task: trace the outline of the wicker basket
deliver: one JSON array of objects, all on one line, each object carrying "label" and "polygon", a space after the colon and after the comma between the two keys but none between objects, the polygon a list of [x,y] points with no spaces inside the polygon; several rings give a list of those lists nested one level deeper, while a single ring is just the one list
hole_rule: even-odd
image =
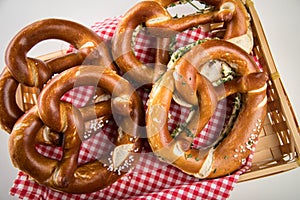
[{"label": "wicker basket", "polygon": [[250,0],[245,2],[252,19],[252,26],[254,37],[254,52],[258,57],[261,64],[265,71],[269,73],[270,77],[268,84],[268,112],[262,132],[260,134],[259,141],[254,155],[252,167],[245,173],[241,175],[239,181],[243,181],[263,177],[293,169],[299,166],[300,162],[299,160],[300,146],[300,131],[298,123],[292,107],[277,70],[273,59],[260,21],[257,13],[254,7],[254,3]]},{"label": "wicker basket", "polygon": [[[241,175],[239,180],[240,182],[263,177],[297,168],[300,164],[299,156],[300,150],[300,131],[298,123],[287,95],[274,62],[261,24],[257,13],[251,0],[247,0],[245,4],[252,18],[252,28],[254,36],[254,53],[259,59],[260,63],[265,71],[269,73],[270,77],[268,84],[268,114],[262,131],[259,136],[259,142],[256,148],[254,155],[252,167],[245,173]],[[38,91],[34,88],[29,88],[21,85],[19,92],[19,104],[23,109],[28,110],[36,101]],[[42,56],[44,60],[66,53],[64,51],[61,51]]]}]

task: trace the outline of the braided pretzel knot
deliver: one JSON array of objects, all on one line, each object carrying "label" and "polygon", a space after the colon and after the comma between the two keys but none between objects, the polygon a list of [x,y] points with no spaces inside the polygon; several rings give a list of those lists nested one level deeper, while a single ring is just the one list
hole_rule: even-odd
[{"label": "braided pretzel knot", "polygon": [[[244,51],[235,45],[225,41],[217,40],[210,40],[194,47],[176,62],[175,67],[169,69],[166,73],[154,86],[150,96],[146,118],[148,140],[153,151],[163,160],[175,166],[188,174],[201,178],[213,178],[223,176],[233,172],[238,169],[249,155],[261,129],[261,124],[266,114],[266,84],[267,78],[265,73],[259,72],[255,63],[251,57]],[[228,135],[220,140],[215,145],[208,149],[194,149],[190,148],[193,138],[197,136],[214,112],[217,102],[234,93],[242,93],[242,107]],[[174,91],[180,93],[185,101],[191,98],[196,98],[196,103],[191,105],[198,107],[187,120],[187,126],[173,139],[167,128],[168,112]],[[221,86],[213,87],[209,80],[199,73],[202,69],[205,63],[216,59],[228,63],[233,67],[239,76]],[[185,89],[192,86],[193,90],[187,90]],[[194,94],[189,95],[190,91]]]},{"label": "braided pretzel knot", "polygon": [[[52,79],[42,91],[39,97],[37,105],[31,109],[17,122],[9,140],[10,155],[15,166],[29,175],[39,183],[54,189],[71,193],[84,193],[93,192],[103,188],[113,183],[126,173],[130,166],[122,167],[128,156],[136,158],[135,152],[139,152],[141,150],[138,125],[142,125],[142,121],[144,117],[141,101],[128,82],[117,74],[112,70],[108,68],[97,66],[82,66],[68,69]],[[111,164],[107,161],[102,161],[97,160],[86,163],[79,166],[77,162],[84,130],[83,121],[91,118],[93,112],[96,117],[103,111],[101,102],[86,108],[88,110],[82,111],[74,107],[69,103],[60,101],[61,96],[66,92],[76,85],[91,85],[100,87],[109,92],[112,96],[111,104],[116,115],[119,119],[120,123],[118,135],[111,159],[107,159],[113,161],[109,169],[104,165]],[[35,148],[37,133],[42,130],[45,125],[52,130],[58,132],[63,133],[63,156],[61,160],[55,160],[45,157],[37,152]],[[121,152],[122,159],[114,157],[120,156]],[[127,150],[119,152],[120,148]],[[126,129],[127,124],[130,128]]]},{"label": "braided pretzel knot", "polygon": [[[128,73],[129,78],[140,83],[147,84],[155,82],[166,70],[165,66],[169,60],[168,54],[169,48],[170,37],[181,31],[201,24],[205,24],[211,22],[222,22],[230,20],[232,16],[232,10],[228,9],[225,7],[220,10],[204,14],[196,14],[192,16],[187,16],[182,18],[176,19],[172,17],[162,3],[154,1],[143,1],[138,3],[126,13],[117,27],[112,42],[112,54],[117,64],[124,73]],[[147,29],[153,36],[157,37],[155,67],[147,66],[140,62],[135,56],[132,50],[131,43],[133,33],[137,26],[144,23],[148,29]]]},{"label": "braided pretzel knot", "polygon": [[[5,130],[10,133],[15,122],[24,112],[19,108],[15,98],[15,96],[19,83],[24,85],[41,89],[46,82],[56,73],[59,73],[71,67],[82,64],[83,61],[98,64],[102,64],[105,66],[109,66],[114,69],[109,52],[103,41],[91,30],[77,23],[65,20],[57,19],[47,19],[35,22],[22,29],[11,41],[6,51],[6,66],[0,78],[0,108],[1,112],[4,116],[1,119],[1,127]],[[65,41],[73,45],[79,51],[44,61],[40,59],[27,57],[27,53],[37,44],[48,39],[57,39]]]}]

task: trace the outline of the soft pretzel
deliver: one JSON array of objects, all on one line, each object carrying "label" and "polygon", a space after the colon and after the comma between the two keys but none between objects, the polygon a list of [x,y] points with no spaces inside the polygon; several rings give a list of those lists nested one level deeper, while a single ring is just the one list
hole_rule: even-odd
[{"label": "soft pretzel", "polygon": [[[111,103],[110,99],[105,101],[97,102],[96,104],[90,105],[83,107],[79,108],[79,110],[82,116],[83,120],[85,124],[83,126],[86,128],[82,136],[81,134],[81,140],[86,140],[91,138],[96,135],[103,126],[111,119],[112,115],[111,107]],[[38,132],[36,136],[36,143],[44,145],[57,146],[61,147],[63,142],[63,135],[50,129],[48,126],[44,125]]]},{"label": "soft pretzel", "polygon": [[[21,84],[41,89],[46,82],[55,74],[63,71],[71,67],[82,64],[84,62],[87,64],[99,64],[103,63],[114,69],[109,52],[101,39],[91,30],[77,23],[65,20],[57,19],[45,19],[31,24],[20,31],[11,41],[6,51],[6,60],[7,66],[4,70],[0,78],[0,111],[6,117],[2,117],[0,123],[2,129],[9,133],[11,132],[13,126],[17,120],[26,110],[21,110],[18,106],[15,98],[17,90],[19,84]],[[27,57],[27,54],[32,47],[38,43],[48,39],[58,39],[66,41],[78,48],[78,52],[74,52],[44,61],[40,59],[32,58]]]},{"label": "soft pretzel", "polygon": [[[112,70],[106,67],[94,66],[83,66],[71,68],[65,71],[53,78],[42,91],[38,100],[38,104],[31,109],[18,120],[11,134],[9,141],[9,146],[11,158],[15,166],[28,174],[39,183],[54,189],[71,193],[84,193],[93,192],[106,187],[116,181],[128,171],[131,167],[126,160],[132,161],[137,158],[135,153],[141,150],[140,138],[140,127],[143,123],[144,113],[142,109],[142,104],[138,96],[128,82],[117,74]],[[118,119],[119,131],[115,146],[112,152],[112,157],[108,154],[108,159],[101,161],[97,160],[83,164],[78,167],[77,160],[81,142],[81,138],[84,131],[83,118],[91,118],[90,111],[83,114],[69,103],[61,102],[60,97],[67,91],[75,85],[91,85],[100,87],[112,94],[111,104],[114,112],[114,117]],[[54,131],[63,133],[63,157],[60,161],[47,158],[37,152],[35,148],[37,134],[45,125]],[[98,107],[97,102],[93,107]],[[122,157],[118,158],[121,152]],[[90,108],[89,111],[94,110]]]},{"label": "soft pretzel", "polygon": [[[16,81],[6,67],[4,69],[0,77],[0,97],[1,101],[0,108],[1,115],[0,122],[0,128],[10,134],[13,128],[13,127],[18,119],[31,107],[34,106],[36,99],[32,102],[30,107],[26,108],[21,109],[17,102],[17,98],[16,94],[19,87],[25,85],[20,85],[18,81]],[[83,116],[83,118],[86,123],[87,129],[84,136],[84,139],[87,139],[91,137],[96,134],[98,130],[92,130],[95,128],[91,128],[87,127],[93,122],[88,121],[97,117],[98,119],[96,120],[104,122],[110,118],[112,114],[111,112],[110,101],[106,98],[102,100],[103,96],[107,96],[107,94],[103,94],[103,91],[97,88],[96,94],[97,98],[89,102],[85,108],[79,108]],[[40,143],[52,145],[61,145],[62,139],[59,134],[50,131],[48,127],[44,126],[43,131],[38,132],[37,139]],[[94,107],[95,102],[98,102],[97,107]],[[32,94],[32,93],[28,95],[39,95],[37,94]],[[23,90],[19,92],[24,92]],[[31,98],[36,98],[35,96]]]},{"label": "soft pretzel", "polygon": [[[124,73],[128,73],[128,77],[137,82],[144,84],[150,84],[154,82],[165,72],[166,68],[161,66],[157,69],[145,65],[138,60],[133,53],[131,44],[132,40],[132,36],[134,31],[138,25],[145,23],[147,29],[153,36],[158,37],[157,48],[165,52],[169,50],[168,44],[170,36],[175,35],[178,31],[182,31],[200,24],[204,24],[210,22],[217,22],[230,20],[232,16],[232,10],[222,7],[221,10],[203,14],[197,14],[176,19],[171,16],[167,10],[161,3],[154,1],[143,1],[138,3],[126,13],[117,27],[112,42],[112,54],[117,64]],[[163,65],[165,65],[168,57],[161,58],[157,56],[155,63],[159,62]],[[168,42],[163,46],[162,42]],[[155,55],[161,55],[159,53]]]},{"label": "soft pretzel", "polygon": [[[214,6],[214,10],[218,10],[223,11],[224,19],[229,18],[226,20],[224,20],[224,26],[225,30],[221,37],[223,39],[233,43],[239,46],[249,53],[250,53],[253,47],[253,39],[251,27],[250,22],[250,17],[242,0],[194,0],[209,5]],[[170,5],[182,1],[178,0],[154,0],[159,3],[163,6],[166,7]],[[165,24],[163,21],[160,26]],[[148,26],[152,26],[150,23]]]},{"label": "soft pretzel", "polygon": [[[112,64],[111,57],[105,44],[96,33],[80,24],[71,21],[59,19],[46,19],[44,20],[38,21],[31,24],[22,29],[11,41],[6,51],[6,64],[14,78],[19,82],[28,86],[34,86],[40,88],[51,78],[54,73],[60,72],[71,66],[82,64],[86,57],[91,55],[100,57],[100,60],[98,64],[102,64],[114,68]],[[70,54],[45,62],[39,59],[27,57],[27,54],[33,46],[46,39],[57,39],[65,41],[74,46],[79,52]],[[97,53],[93,53],[93,51],[97,51]]]},{"label": "soft pretzel", "polygon": [[[147,134],[150,145],[153,151],[159,158],[175,166],[188,174],[192,175],[199,178],[213,178],[223,176],[231,173],[238,169],[249,155],[262,127],[262,123],[266,114],[266,105],[267,101],[266,92],[266,85],[267,77],[265,73],[259,71],[251,56],[240,48],[228,42],[219,40],[209,40],[194,47],[181,58],[177,62],[174,67],[169,69],[163,76],[154,86],[150,94],[146,116]],[[217,101],[237,92],[241,94],[242,107],[227,137],[223,138],[214,146],[208,149],[194,149],[190,148],[191,143],[212,115]],[[184,94],[182,97],[186,100],[196,97],[196,101],[193,107],[193,111],[187,120],[185,126],[174,139],[167,128],[168,113],[174,91]],[[231,65],[239,76],[238,78],[219,86],[213,87],[209,81],[199,73],[206,62],[216,59],[223,61]],[[196,91],[193,95],[189,95],[191,90],[185,90],[192,85]]]},{"label": "soft pretzel", "polygon": [[[235,44],[243,49],[248,53],[250,53],[253,47],[253,37],[251,28],[250,21],[251,20],[249,15],[244,4],[243,4],[242,0],[224,0],[219,4],[217,6],[223,5],[226,3],[228,4],[229,2],[234,3],[235,7],[235,11],[231,21],[225,23],[226,28],[225,33],[223,39],[224,39],[234,44]],[[219,1],[215,1],[216,3]]]}]

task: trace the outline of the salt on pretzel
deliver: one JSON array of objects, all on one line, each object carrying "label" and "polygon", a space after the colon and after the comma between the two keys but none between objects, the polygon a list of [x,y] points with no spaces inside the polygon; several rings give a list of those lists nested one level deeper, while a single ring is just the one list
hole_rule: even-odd
[{"label": "salt on pretzel", "polygon": [[[0,99],[2,100],[0,106],[0,111],[2,114],[0,120],[0,128],[10,134],[16,122],[29,109],[21,109],[17,101],[16,93],[18,92],[18,87],[22,86],[16,81],[6,67],[4,69],[0,77]],[[83,116],[83,118],[86,123],[87,129],[84,139],[91,137],[97,133],[98,129],[93,128],[89,129],[88,125],[92,123],[88,121],[96,117],[100,123],[110,119],[112,114],[111,110],[109,97],[102,99],[104,95],[102,90],[97,90],[94,94],[98,95],[96,99],[91,101],[83,108],[79,108]],[[61,145],[62,139],[58,133],[51,132],[49,128],[45,126],[42,131],[39,132],[37,136],[37,141],[40,143],[52,145]],[[93,106],[97,101],[98,103],[96,107]],[[32,103],[30,107],[35,106]],[[29,95],[35,95],[34,93]]]},{"label": "salt on pretzel", "polygon": [[[232,10],[225,8],[218,11],[202,14],[198,14],[177,19],[173,18],[161,3],[154,1],[143,1],[138,3],[126,13],[117,27],[112,42],[112,54],[117,64],[124,73],[128,73],[128,76],[135,81],[145,84],[153,83],[163,74],[167,67],[162,67],[157,70],[145,65],[138,60],[133,53],[131,44],[133,33],[137,26],[144,23],[150,29],[146,29],[154,36],[160,38],[168,38],[173,35],[175,35],[178,31],[182,31],[200,24],[205,24],[209,22],[217,22],[230,20],[232,16]],[[161,59],[157,56],[159,52],[156,56],[156,63],[159,62],[166,64],[165,58]],[[169,45],[161,45],[160,40],[158,43],[158,50]],[[168,47],[167,49],[161,49],[164,51],[168,51]],[[163,62],[159,61],[163,59]]]},{"label": "salt on pretzel", "polygon": [[[86,140],[91,138],[97,134],[98,134],[100,129],[111,119],[112,114],[111,109],[111,105],[110,100],[106,101],[103,101],[99,102],[94,105],[89,105],[82,108],[79,108],[80,112],[82,115],[83,120],[85,123],[83,126],[85,127],[85,131],[81,137],[82,140]],[[36,143],[36,144],[52,146],[53,147],[61,147],[63,144],[63,135],[50,129],[48,126],[44,125],[38,132],[35,139]]]},{"label": "salt on pretzel", "polygon": [[[163,160],[175,166],[184,172],[199,178],[213,178],[227,175],[237,170],[245,161],[251,152],[254,144],[261,130],[266,113],[266,105],[267,101],[266,92],[266,85],[267,77],[265,73],[259,71],[253,59],[244,51],[235,45],[225,41],[217,40],[210,40],[194,47],[180,59],[179,59],[174,68],[170,68],[154,86],[150,94],[146,116],[147,134],[150,145],[154,153]],[[230,131],[226,137],[219,140],[216,145],[208,149],[196,149],[190,148],[191,142],[211,116],[215,108],[215,103],[233,93],[242,93],[242,107]],[[179,133],[177,137],[173,138],[170,133],[167,127],[168,113],[174,91],[182,90],[190,86],[186,83],[192,79],[199,97],[196,95],[197,100],[196,109],[187,120],[186,125]],[[239,77],[227,83],[223,86],[213,87],[198,73],[205,63],[214,59],[221,60],[230,64],[236,71]],[[182,71],[189,71],[187,78],[177,73]],[[202,111],[204,104],[207,112]],[[184,96],[185,100],[191,96]],[[179,68],[179,72],[175,70]]]},{"label": "salt on pretzel", "polygon": [[[77,23],[66,20],[58,19],[45,19],[31,24],[22,29],[12,40],[6,50],[6,66],[0,78],[0,110],[3,115],[0,122],[2,129],[9,133],[11,132],[13,126],[17,120],[23,113],[25,110],[22,111],[19,107],[15,98],[18,86],[20,84],[41,89],[46,82],[53,76],[53,74],[61,72],[71,67],[85,63],[101,64],[101,63],[114,69],[108,49],[102,40],[91,30]],[[73,52],[54,58],[45,61],[40,59],[27,57],[27,53],[37,44],[48,39],[58,39],[68,42],[78,49],[78,52]]]},{"label": "salt on pretzel", "polygon": [[[131,167],[128,163],[124,164],[127,159],[133,160],[137,158],[135,153],[139,152],[141,149],[139,126],[143,125],[144,113],[140,99],[129,83],[114,71],[106,67],[96,66],[82,66],[80,67],[74,67],[63,72],[52,79],[42,91],[39,97],[38,104],[32,108],[18,120],[11,134],[9,141],[9,146],[10,154],[13,164],[18,168],[28,174],[39,183],[56,190],[72,193],[86,193],[93,192],[106,187],[114,182],[124,175]],[[60,101],[60,97],[67,91],[75,85],[92,85],[100,87],[112,94],[111,104],[116,115],[119,119],[119,132],[114,149],[113,149],[111,158],[103,161],[95,160],[78,166],[77,160],[81,142],[81,138],[84,131],[83,118],[91,118],[89,112],[81,113],[79,109],[75,108],[71,104]],[[63,151],[63,156],[61,160],[56,160],[48,158],[38,153],[35,148],[36,142],[36,135],[45,125],[54,131],[63,133],[64,138],[62,147]],[[99,107],[96,103],[94,106]],[[89,111],[94,110],[89,108]]]}]

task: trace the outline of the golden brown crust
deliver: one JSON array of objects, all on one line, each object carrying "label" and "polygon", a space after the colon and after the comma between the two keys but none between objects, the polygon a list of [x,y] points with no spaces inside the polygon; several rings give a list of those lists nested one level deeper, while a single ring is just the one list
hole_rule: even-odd
[{"label": "golden brown crust", "polygon": [[[194,26],[201,24],[215,22],[225,22],[225,29],[226,27],[224,38],[226,40],[246,34],[248,29],[249,23],[249,17],[246,8],[241,0],[197,0],[200,2],[210,5],[214,6],[215,8],[213,12],[206,13],[202,15],[202,22],[199,21],[194,23]],[[181,19],[177,19],[177,21],[182,23],[175,23],[177,27],[180,26],[187,26],[191,27],[193,22],[192,21],[198,19],[193,16],[186,16]],[[164,7],[167,7],[173,3],[180,2],[177,0],[154,0]],[[181,31],[187,28],[173,28],[173,30]],[[167,23],[163,22],[162,23],[163,26],[167,26]]]},{"label": "golden brown crust", "polygon": [[[141,151],[140,134],[140,127],[143,123],[144,116],[141,101],[128,82],[116,74],[115,71],[105,67],[95,66],[81,66],[69,69],[56,76],[45,86],[40,95],[37,104],[18,120],[11,134],[9,141],[9,148],[12,161],[16,167],[27,173],[38,182],[53,189],[73,193],[84,193],[93,192],[108,186],[127,172],[113,167],[109,168],[104,164],[110,164],[97,161],[90,162],[80,166],[77,163],[81,140],[84,130],[84,117],[89,120],[91,117],[90,113],[86,114],[81,114],[80,110],[67,103],[61,102],[60,99],[62,95],[74,86],[91,85],[100,87],[112,94],[112,101],[121,96],[128,96],[129,104],[123,103],[131,106],[123,110],[122,116],[119,116],[119,124],[124,133],[119,135],[117,145],[132,144],[130,151],[133,157],[137,159],[135,152]],[[58,132],[63,134],[63,157],[60,161],[47,158],[37,152],[35,148],[37,141],[36,136],[45,125],[49,127],[52,131]],[[94,104],[96,118],[99,114],[97,110],[111,112],[102,102]],[[129,124],[130,130],[123,126],[123,124]],[[91,106],[86,109],[92,111]],[[127,114],[129,110],[130,115]]]},{"label": "golden brown crust", "polygon": [[[101,59],[100,64],[107,66],[112,66],[112,62],[110,58],[110,55],[103,41],[99,38],[95,32],[77,23],[66,20],[58,19],[47,19],[35,22],[22,29],[11,41],[6,51],[6,63],[10,71],[16,80],[21,83],[30,86],[35,86],[41,88],[54,73],[62,71],[66,69],[66,66],[72,66],[81,64],[86,57],[94,50],[99,49],[98,54]],[[79,50],[81,50],[75,55],[68,55],[63,57],[64,62],[60,62],[61,60],[55,61],[57,62],[50,61],[50,64],[39,59],[26,57],[29,50],[38,43],[48,39],[57,39],[65,41],[69,43]],[[91,45],[90,47],[86,47],[83,45]]]},{"label": "golden brown crust", "polygon": [[[177,19],[171,17],[165,7],[179,0],[156,0],[139,2],[127,12],[117,27],[112,43],[112,54],[121,70],[130,81],[154,85],[150,95],[146,119],[148,140],[153,151],[162,159],[172,164],[183,171],[199,178],[214,178],[229,174],[238,169],[250,153],[259,133],[266,111],[266,75],[258,70],[254,62],[249,55],[238,47],[226,41],[247,34],[250,19],[241,0],[199,0],[216,8],[211,12],[182,17]],[[7,67],[0,77],[0,112],[6,114],[1,119],[1,128],[12,133],[9,140],[10,155],[14,165],[34,178],[37,182],[56,190],[72,193],[84,193],[97,191],[113,183],[126,173],[108,161],[104,162],[97,160],[78,166],[77,160],[82,140],[86,139],[84,122],[98,118],[108,120],[112,115],[120,128],[114,151],[120,146],[131,144],[130,153],[136,158],[134,152],[141,152],[140,136],[143,132],[144,114],[141,101],[128,81],[117,75],[106,45],[95,33],[79,24],[65,20],[47,19],[31,24],[19,32],[10,43],[6,53]],[[241,93],[243,106],[233,127],[227,137],[219,142],[217,146],[207,150],[198,150],[190,148],[193,139],[199,134],[215,111],[218,101],[236,93]],[[170,36],[194,26],[216,22],[224,22],[226,29],[221,41],[211,40],[195,47],[175,63],[174,68],[168,69]],[[134,29],[141,24],[145,24],[150,34],[156,38],[156,50],[154,67],[146,66],[135,57],[131,45]],[[58,39],[66,41],[75,47],[78,51],[46,61],[27,57],[28,51],[36,44],[47,39]],[[75,86],[90,85],[101,87],[98,94],[111,93],[111,99],[99,102],[91,100],[84,108],[75,108],[71,104],[59,101],[64,94]],[[215,59],[234,65],[239,77],[220,86],[214,87],[207,78],[200,74],[201,68],[207,61]],[[194,107],[185,126],[174,139],[167,129],[168,113],[174,93]],[[24,114],[17,105],[15,95],[19,83],[29,86],[43,88],[37,104]],[[61,146],[63,150],[63,158],[58,161],[40,155],[35,148],[36,144]],[[85,66],[68,68],[82,64],[83,61],[100,66]],[[54,73],[62,73],[45,85]]]},{"label": "golden brown crust", "polygon": [[[65,20],[57,19],[45,19],[31,24],[22,29],[12,40],[6,50],[6,60],[7,66],[2,73],[0,87],[1,88],[0,95],[1,113],[7,117],[1,119],[1,126],[6,132],[10,133],[13,126],[16,121],[23,113],[16,101],[16,94],[19,84],[36,87],[41,89],[44,85],[55,73],[59,73],[71,67],[82,64],[84,62],[91,64],[104,64],[114,69],[109,52],[104,43],[93,31],[77,23]],[[27,57],[27,54],[32,47],[41,42],[48,39],[59,39],[68,42],[78,49],[78,51],[69,53],[49,60],[43,61],[39,59]]]},{"label": "golden brown crust", "polygon": [[233,64],[237,66],[237,70],[240,74],[245,75],[250,73],[257,72],[257,68],[255,62],[249,58],[249,54],[237,46],[225,41],[219,40],[210,40],[200,45],[196,46],[190,51],[177,61],[175,69],[178,78],[175,81],[176,88],[178,88],[177,92],[184,100],[193,105],[197,104],[196,89],[196,74],[201,71],[201,67],[207,62],[211,60],[219,60],[229,64]]},{"label": "golden brown crust", "polygon": [[[174,68],[169,69],[159,82],[155,84],[151,92],[147,112],[146,119],[148,139],[151,147],[156,155],[185,172],[200,178],[213,178],[223,176],[231,173],[238,169],[249,155],[261,129],[261,124],[265,117],[266,113],[266,82],[268,77],[264,73],[260,72],[252,58],[240,48],[228,42],[220,40],[210,40],[192,48],[192,50],[188,52],[176,63]],[[195,86],[197,90],[192,96],[196,98],[198,108],[200,111],[204,108],[213,111],[217,101],[224,98],[234,93],[241,93],[243,97],[242,100],[242,107],[232,129],[226,138],[219,143],[217,147],[213,147],[209,150],[201,150],[186,148],[185,147],[190,145],[194,136],[199,133],[199,128],[212,117],[213,112],[202,112],[199,118],[197,111],[187,122],[186,128],[180,131],[176,137],[172,138],[167,128],[168,112],[174,90],[182,94],[182,98],[186,98],[185,92],[177,91],[189,87],[189,85]],[[219,86],[215,88],[206,84],[208,87],[204,88],[205,82],[199,82],[199,75],[193,75],[194,79],[189,79],[190,71],[197,74],[199,69],[196,67],[201,66],[206,62],[215,59],[221,60],[231,64],[235,67],[235,70],[241,77],[224,85],[222,92]],[[187,84],[182,84],[183,80]]]},{"label": "golden brown crust", "polygon": [[[153,68],[147,67],[136,58],[133,51],[131,46],[133,33],[138,25],[140,25],[148,20],[153,18],[157,18],[170,17],[167,11],[163,9],[160,5],[154,2],[146,1],[137,4],[133,7],[126,13],[117,27],[112,41],[112,51],[113,57],[119,67],[124,73],[128,73],[129,77],[135,81],[144,84],[149,84],[153,82],[154,72]],[[164,51],[167,49],[162,49],[160,50]],[[166,64],[165,62],[161,64]]]},{"label": "golden brown crust", "polygon": [[[213,9],[209,12],[202,14],[202,25],[205,21],[210,24],[214,22],[224,22],[222,26],[219,24],[217,29],[212,31],[215,36],[231,42],[239,46],[249,53],[250,53],[253,47],[253,37],[250,22],[250,17],[244,4],[242,0],[198,0],[199,2],[204,3],[208,5],[212,5]],[[177,25],[177,27],[187,25],[188,23],[192,24],[195,19],[193,16],[187,16],[177,20],[181,25]],[[181,2],[177,0],[155,0],[165,7],[173,3]],[[168,24],[163,22],[165,28]]]},{"label": "golden brown crust", "polygon": [[1,75],[0,80],[0,111],[1,115],[0,122],[0,128],[7,132],[8,133],[10,133],[16,121],[20,118],[23,113],[23,112],[19,107],[17,104],[16,97],[16,92],[19,85],[19,84],[14,78],[11,74],[6,67],[5,67]]},{"label": "golden brown crust", "polygon": [[[112,42],[112,53],[117,64],[124,73],[128,73],[129,77],[135,81],[144,84],[150,84],[156,81],[166,67],[160,67],[167,64],[168,56],[161,57],[161,50],[166,56],[169,49],[168,46],[170,36],[174,35],[179,32],[195,26],[212,22],[229,21],[232,16],[232,12],[227,9],[220,10],[203,14],[196,14],[192,16],[186,16],[178,19],[174,18],[170,15],[165,7],[166,4],[172,3],[172,1],[162,2],[164,1],[144,1],[137,4],[126,13],[117,27]],[[132,50],[132,35],[137,26],[143,24],[145,24],[152,36],[157,37],[157,51],[155,64],[160,63],[158,66],[159,70],[147,66],[140,62],[135,56]]]},{"label": "golden brown crust", "polygon": [[226,40],[240,36],[246,34],[250,25],[250,19],[245,6],[242,2],[241,0],[223,0],[222,3],[223,4],[227,2],[232,2],[235,6],[235,12],[232,18],[226,25],[226,31],[224,37],[225,41]]}]

